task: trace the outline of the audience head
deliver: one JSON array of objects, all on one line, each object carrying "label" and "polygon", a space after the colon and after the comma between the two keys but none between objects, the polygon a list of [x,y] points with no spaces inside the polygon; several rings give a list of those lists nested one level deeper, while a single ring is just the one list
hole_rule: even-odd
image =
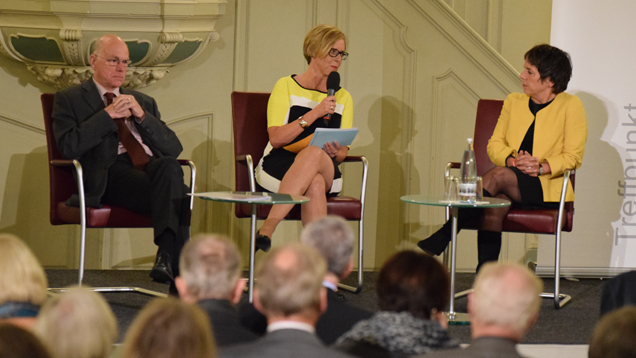
[{"label": "audience head", "polygon": [[305,37],[303,47],[303,54],[309,65],[312,58],[322,58],[327,56],[333,45],[339,40],[344,40],[346,45],[346,35],[336,27],[322,24],[315,27],[308,32]]},{"label": "audience head", "polygon": [[180,260],[181,276],[176,279],[176,285],[179,291],[181,299],[189,303],[194,303],[202,299],[212,298],[229,300],[235,304],[239,301],[246,281],[240,280],[241,268],[240,256],[236,245],[223,236],[213,235],[201,235],[194,238],[183,247]]},{"label": "audience head", "polygon": [[45,347],[31,331],[19,326],[7,323],[0,323],[0,358],[50,358],[51,356]]},{"label": "audience head", "polygon": [[327,267],[328,271],[334,274],[340,279],[345,278],[351,271],[353,264],[351,256],[353,251],[354,236],[353,232],[345,220],[337,216],[330,215],[313,222],[304,229],[301,234],[301,242],[318,250],[327,263]]},{"label": "audience head", "polygon": [[9,320],[13,323],[22,324],[28,327],[34,323],[40,305],[46,300],[48,283],[44,270],[28,246],[16,236],[8,234],[0,234],[0,280],[0,305],[3,309],[0,315],[0,321]]},{"label": "audience head", "polygon": [[96,41],[93,52],[90,57],[90,65],[94,72],[93,79],[107,90],[110,91],[123,85],[125,81],[126,74],[128,67],[128,61],[130,61],[128,48],[125,42],[119,37],[113,34],[109,34],[103,36]]},{"label": "audience head", "polygon": [[179,358],[183,357],[194,358],[205,358],[216,357],[216,348],[208,316],[196,305],[191,305],[174,298],[160,298],[152,301],[142,310],[133,322],[126,335],[123,346],[122,358]]},{"label": "audience head", "polygon": [[542,44],[533,47],[525,54],[524,58],[532,65],[536,67],[539,72],[541,81],[550,80],[554,84],[553,89],[553,94],[558,94],[566,90],[572,74],[572,65],[570,57],[568,53],[558,48],[546,44]]},{"label": "audience head", "polygon": [[484,329],[504,331],[507,337],[519,341],[537,319],[541,301],[540,294],[543,289],[543,283],[537,276],[524,266],[514,263],[486,263],[480,270],[474,282],[474,292],[469,295],[468,309],[471,316],[471,323],[473,330],[473,336],[478,337]]},{"label": "audience head", "polygon": [[628,358],[636,357],[636,327],[636,306],[624,306],[603,316],[596,326],[590,342],[588,353],[589,358]]},{"label": "audience head", "polygon": [[448,303],[450,287],[448,274],[445,268],[433,257],[426,254],[413,251],[402,251],[395,254],[384,263],[379,273],[377,283],[378,303],[381,311],[403,312],[405,311],[420,319],[431,319],[434,313],[443,311]]},{"label": "audience head", "polygon": [[104,358],[109,357],[114,343],[117,337],[117,324],[115,316],[104,298],[98,293],[85,289],[75,287],[49,299],[43,306],[35,326],[35,331],[51,353],[54,358]]},{"label": "audience head", "polygon": [[326,272],[326,264],[324,260],[316,250],[310,247],[296,243],[274,249],[264,258],[259,263],[256,273],[257,278],[255,292],[255,305],[268,319],[295,316],[300,316],[309,320],[317,319],[326,307],[326,292],[321,284]]}]

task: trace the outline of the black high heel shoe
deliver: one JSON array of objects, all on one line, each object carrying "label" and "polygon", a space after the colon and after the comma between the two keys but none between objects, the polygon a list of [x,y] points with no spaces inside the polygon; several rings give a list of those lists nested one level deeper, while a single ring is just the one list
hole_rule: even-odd
[{"label": "black high heel shoe", "polygon": [[272,239],[267,236],[263,235],[261,235],[259,231],[257,231],[255,241],[255,251],[256,253],[259,249],[265,252],[269,251],[271,247],[271,240]]}]

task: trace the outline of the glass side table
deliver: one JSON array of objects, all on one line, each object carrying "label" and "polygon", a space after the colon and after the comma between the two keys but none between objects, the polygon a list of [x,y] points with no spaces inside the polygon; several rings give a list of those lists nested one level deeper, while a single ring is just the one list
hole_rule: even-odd
[{"label": "glass side table", "polygon": [[457,220],[459,208],[473,208],[477,209],[488,208],[505,207],[511,205],[510,201],[496,198],[484,198],[480,201],[473,203],[443,200],[442,196],[414,195],[401,196],[401,200],[407,203],[420,205],[450,207],[452,211],[451,221],[452,225],[452,239],[450,281],[450,296],[449,311],[447,314],[449,324],[469,324],[470,320],[469,316],[465,313],[455,312],[454,306],[455,292],[456,256],[457,228]]},{"label": "glass side table", "polygon": [[257,205],[294,204],[300,204],[308,202],[309,198],[303,196],[264,192],[248,192],[226,191],[221,191],[217,192],[206,192],[192,194],[204,200],[233,203],[247,203],[252,204],[251,222],[250,229],[250,246],[249,269],[248,293],[249,301],[251,304],[253,300],[254,269],[255,249]]}]

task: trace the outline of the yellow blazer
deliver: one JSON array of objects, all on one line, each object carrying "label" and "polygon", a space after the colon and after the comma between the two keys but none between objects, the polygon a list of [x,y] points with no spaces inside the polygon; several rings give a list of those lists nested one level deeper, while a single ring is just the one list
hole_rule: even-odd
[{"label": "yellow blazer", "polygon": [[[563,179],[563,174],[566,169],[578,169],[581,165],[588,132],[585,111],[581,101],[578,97],[563,92],[557,95],[552,103],[538,112],[536,118],[532,156],[537,157],[540,162],[549,162],[551,173],[539,177],[543,191],[543,198],[545,202],[559,202]],[[529,96],[521,93],[512,93],[506,99],[493,134],[488,143],[487,150],[489,157],[496,166],[505,166],[505,160],[509,155],[517,156],[517,152],[526,133],[535,118],[529,110]],[[568,183],[566,201],[573,201],[575,196],[570,182]]]}]

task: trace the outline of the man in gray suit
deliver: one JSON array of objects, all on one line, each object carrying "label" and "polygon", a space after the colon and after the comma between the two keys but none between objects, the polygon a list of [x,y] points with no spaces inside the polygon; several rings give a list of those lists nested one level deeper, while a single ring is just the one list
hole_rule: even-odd
[{"label": "man in gray suit", "polygon": [[184,246],[180,260],[181,274],[175,280],[181,301],[192,304],[197,304],[208,314],[213,330],[215,341],[218,347],[226,346],[249,342],[255,340],[258,336],[240,325],[238,313],[234,307],[241,298],[246,281],[240,279],[241,271],[241,262],[239,253],[235,244],[224,237],[215,235],[199,235],[191,240]]},{"label": "man in gray suit", "polygon": [[[52,113],[54,134],[59,151],[67,159],[78,159],[83,169],[87,207],[101,207],[103,203],[124,207],[134,212],[151,216],[154,230],[154,241],[159,248],[151,277],[157,281],[172,283],[174,275],[178,275],[178,261],[180,250],[189,236],[190,213],[186,187],[183,181],[183,172],[176,158],[182,152],[182,146],[176,135],[161,119],[155,100],[145,94],[123,88],[130,61],[128,47],[122,39],[114,35],[105,35],[95,42],[94,51],[90,57],[90,65],[94,72],[93,77],[81,84],[56,93]],[[67,200],[68,206],[80,206],[77,194]]]},{"label": "man in gray suit", "polygon": [[541,300],[539,295],[543,289],[543,282],[526,268],[518,264],[512,263],[488,263],[483,266],[475,279],[474,290],[468,297],[468,309],[471,319],[471,329],[473,341],[468,348],[434,352],[424,356],[427,358],[476,357],[500,357],[521,358],[515,347],[537,319]]},{"label": "man in gray suit", "polygon": [[349,357],[323,345],[315,334],[315,325],[321,314],[326,308],[327,302],[326,289],[321,285],[326,272],[326,263],[315,249],[299,244],[293,244],[283,247],[275,248],[259,263],[256,274],[258,278],[254,293],[254,306],[267,317],[268,322],[267,335],[253,342],[220,350],[220,356],[241,358],[253,357],[274,358],[297,357],[309,358],[338,357]]}]

